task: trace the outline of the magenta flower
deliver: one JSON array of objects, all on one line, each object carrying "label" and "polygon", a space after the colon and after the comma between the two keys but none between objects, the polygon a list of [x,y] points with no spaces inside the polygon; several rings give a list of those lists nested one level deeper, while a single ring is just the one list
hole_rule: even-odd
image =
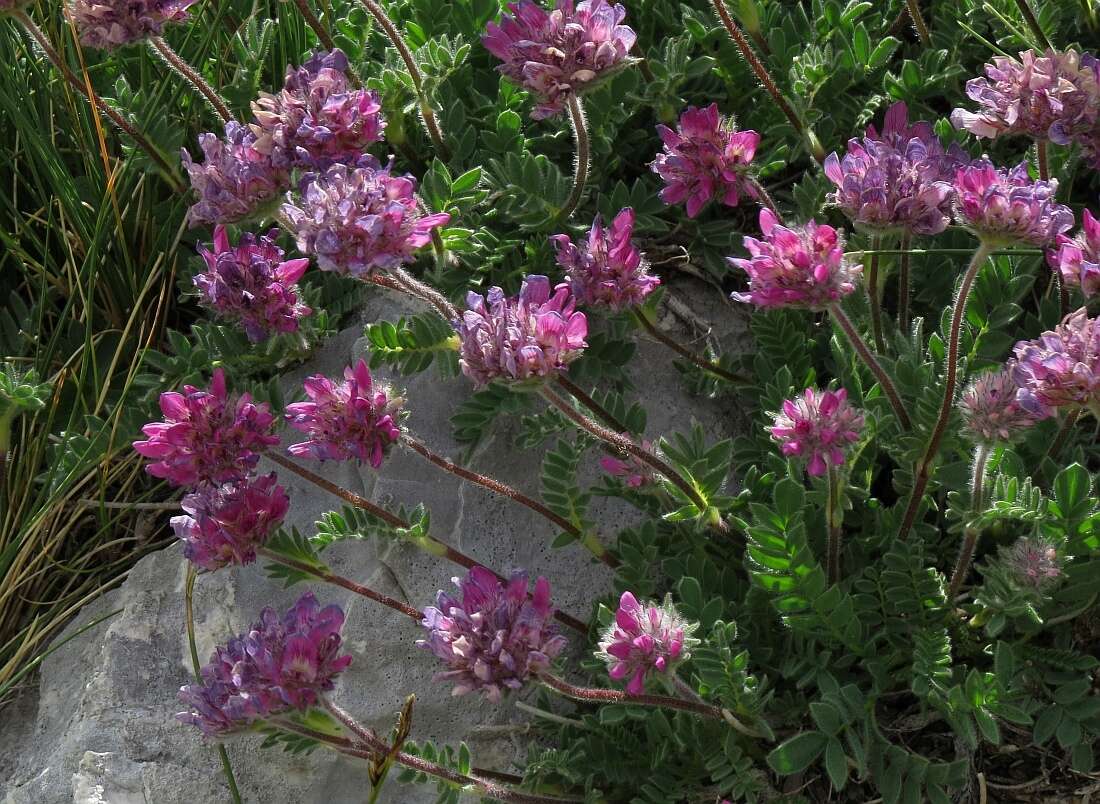
[{"label": "magenta flower", "polygon": [[864,421],[864,413],[848,405],[846,389],[818,391],[808,387],[799,398],[783,401],[782,412],[771,414],[774,418],[773,426],[766,428],[785,456],[794,456],[805,460],[808,474],[818,476],[825,474],[827,467],[839,467],[845,463],[845,448],[859,440]]},{"label": "magenta flower", "polygon": [[1056,203],[1054,199],[1058,184],[1057,179],[1033,181],[1029,178],[1026,161],[1011,170],[997,169],[984,157],[957,169],[954,184],[956,195],[956,215],[960,224],[972,230],[976,236],[988,242],[1004,244],[1025,243],[1040,246],[1052,245],[1058,236],[1073,226],[1074,216],[1069,207]]},{"label": "magenta flower", "polygon": [[352,656],[338,656],[342,645],[341,631],[345,618],[343,610],[335,604],[322,608],[312,593],[305,593],[282,618],[272,608],[266,608],[249,631],[216,648],[209,662],[200,670],[201,683],[182,687],[178,697],[189,709],[177,715],[177,720],[196,726],[207,736],[219,736],[247,728],[257,721],[288,711],[305,711],[319,703],[324,693],[333,689],[335,679],[351,662]]},{"label": "magenta flower", "polygon": [[263,341],[274,333],[297,332],[299,319],[310,314],[312,309],[298,301],[296,284],[310,264],[307,258],[282,261],[284,253],[274,242],[279,230],[272,230],[268,236],[244,234],[236,247],[231,246],[224,226],[218,225],[214,231],[213,252],[201,247],[199,251],[209,270],[195,276],[193,282],[202,294],[201,303],[223,318],[240,323],[252,343]]},{"label": "magenta flower", "polygon": [[538,102],[531,116],[537,120],[561,114],[568,94],[582,94],[631,63],[628,55],[636,40],[635,31],[621,24],[627,13],[621,4],[612,5],[604,0],[584,0],[575,6],[573,0],[558,0],[553,11],[547,11],[532,0],[522,0],[507,5],[512,15],[504,14],[499,24],[489,23],[482,41],[487,50],[503,62],[497,68],[503,75],[532,93]]},{"label": "magenta flower", "polygon": [[648,263],[632,240],[635,215],[632,209],[626,208],[617,215],[609,230],[604,229],[601,217],[594,221],[586,243],[575,244],[567,234],[552,235],[551,240],[556,250],[558,264],[565,270],[571,286],[572,293],[582,305],[605,305],[616,311],[639,305],[660,282],[659,278],[648,273]]},{"label": "magenta flower", "polygon": [[1003,566],[1008,569],[1012,577],[1020,586],[1039,592],[1044,592],[1060,578],[1062,573],[1061,561],[1053,544],[1042,537],[1021,537],[1016,540],[1010,548],[1002,550],[1001,555]]},{"label": "magenta flower", "polygon": [[373,157],[365,156],[354,165],[334,164],[322,173],[309,173],[303,179],[300,207],[289,200],[282,208],[295,230],[299,250],[316,255],[319,268],[358,276],[368,275],[379,269],[394,268],[414,260],[416,251],[430,241],[432,230],[448,223],[451,217],[445,213],[425,215],[420,212],[415,195],[416,181],[410,176],[392,176],[389,167],[381,168]]},{"label": "magenta flower", "polygon": [[283,487],[277,484],[276,474],[272,473],[256,479],[243,480],[221,486],[206,486],[184,498],[182,505],[185,515],[173,517],[170,522],[178,539],[184,542],[183,555],[200,568],[213,571],[229,565],[246,565],[256,560],[257,551],[280,525],[289,508],[289,499]]},{"label": "magenta flower", "polygon": [[312,375],[303,384],[310,401],[290,404],[286,408],[286,418],[292,427],[307,434],[310,440],[289,446],[288,452],[293,455],[324,460],[349,460],[353,458],[368,463],[377,470],[391,445],[400,439],[401,431],[399,425],[404,398],[390,396],[388,388],[375,385],[366,362],[361,358],[355,366],[344,370],[345,382],[338,384],[321,375]]},{"label": "magenta flower", "polygon": [[756,131],[737,131],[732,118],[720,117],[717,104],[713,103],[704,109],[690,107],[682,113],[676,132],[664,125],[656,126],[663,143],[663,152],[659,153],[651,164],[651,168],[666,184],[659,197],[666,204],[673,205],[685,202],[688,216],[694,218],[713,199],[727,206],[738,206],[743,195],[753,199],[759,197],[755,183],[748,173],[761,137]]},{"label": "magenta flower", "polygon": [[1100,223],[1087,208],[1083,215],[1082,229],[1073,239],[1063,234],[1058,235],[1056,248],[1047,252],[1047,260],[1051,268],[1059,272],[1066,286],[1078,286],[1086,298],[1100,293]]},{"label": "magenta flower", "polygon": [[584,314],[575,311],[575,301],[567,284],[560,284],[551,291],[548,277],[530,274],[524,280],[518,297],[507,298],[500,287],[491,287],[486,297],[470,292],[467,296],[468,309],[455,325],[460,342],[460,363],[463,373],[479,386],[498,378],[517,380],[552,377],[581,355],[586,346],[587,320]]},{"label": "magenta flower", "polygon": [[699,625],[683,618],[672,603],[671,596],[666,596],[663,605],[658,605],[654,602],[640,603],[630,591],[622,593],[614,621],[603,632],[596,655],[608,664],[609,676],[616,681],[629,678],[625,691],[632,695],[644,694],[646,677],[651,673],[668,676],[674,672],[676,665],[690,657],[690,649],[700,641],[691,637]]},{"label": "magenta flower", "polygon": [[733,300],[751,303],[759,307],[799,307],[817,310],[827,308],[852,292],[862,267],[845,259],[843,239],[836,229],[827,225],[818,225],[813,221],[793,229],[780,225],[774,213],[764,207],[759,216],[764,241],[746,236],[743,241],[751,258],[729,258],[730,264],[745,271],[749,278],[749,292],[731,294]]},{"label": "magenta flower", "polygon": [[[604,471],[614,476],[620,477],[629,488],[636,489],[653,484],[657,479],[653,469],[634,455],[626,454],[618,458],[608,455],[602,456],[599,462]],[[653,443],[644,439],[641,443],[642,448],[648,452],[653,452]],[[629,434],[623,433],[624,438],[630,438]]]},{"label": "magenta flower", "polygon": [[147,466],[148,473],[178,486],[216,485],[244,479],[255,467],[262,452],[279,441],[271,432],[274,419],[265,403],[254,404],[247,393],[237,398],[228,397],[223,369],[217,368],[213,373],[210,391],[204,391],[189,385],[184,386],[183,392],[167,392],[160,395],[160,406],[165,421],[146,424],[142,429],[148,439],[134,442],[133,447],[140,454],[154,461]]},{"label": "magenta flower", "polygon": [[1035,407],[1068,408],[1088,407],[1100,410],[1100,320],[1089,318],[1084,307],[1067,316],[1053,331],[1045,332],[1035,340],[1018,342],[1014,348],[1016,363],[1013,374],[1024,403]]},{"label": "magenta flower", "polygon": [[565,638],[558,635],[552,621],[554,610],[550,603],[550,584],[541,576],[535,583],[533,593],[528,595],[528,575],[517,571],[506,584],[484,567],[473,567],[464,579],[453,579],[462,592],[459,600],[440,590],[435,606],[425,608],[423,623],[429,637],[416,643],[432,653],[449,668],[435,676],[436,680],[455,681],[454,696],[482,690],[491,701],[498,702],[505,691],[520,689],[529,677],[545,670],[566,644]]},{"label": "magenta flower", "polygon": [[272,211],[279,195],[290,186],[288,164],[278,155],[262,153],[257,147],[256,136],[247,128],[234,120],[225,124],[225,139],[220,139],[213,133],[200,134],[198,139],[205,158],[204,164],[196,165],[185,148],[181,153],[181,160],[199,200],[188,211],[188,222],[191,227],[207,224],[226,224],[262,217]]},{"label": "magenta flower", "polygon": [[277,95],[262,93],[252,106],[256,122],[254,130],[258,138],[256,146],[261,151],[279,151],[294,164],[323,169],[335,162],[353,163],[372,145],[382,139],[386,124],[381,115],[381,103],[377,94],[370,90],[354,88],[347,74],[348,59],[340,49],[316,53],[299,68],[288,66],[283,90]]},{"label": "magenta flower", "polygon": [[972,383],[961,395],[959,406],[963,421],[962,429],[969,440],[980,444],[1008,443],[1023,435],[1023,431],[1050,415],[1050,411],[1027,394],[1020,395],[1014,376],[1016,367],[1011,361],[1006,367],[998,371],[984,374]]},{"label": "magenta flower", "polygon": [[197,0],[71,0],[68,10],[80,36],[81,43],[88,47],[110,50],[160,35],[166,23],[179,22],[187,19],[186,9]]}]

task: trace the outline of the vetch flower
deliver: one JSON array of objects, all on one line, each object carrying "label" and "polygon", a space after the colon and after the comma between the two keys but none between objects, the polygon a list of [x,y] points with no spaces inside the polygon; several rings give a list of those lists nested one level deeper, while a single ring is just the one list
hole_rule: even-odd
[{"label": "vetch flower", "polygon": [[351,656],[339,654],[342,644],[341,630],[345,619],[343,610],[335,604],[322,608],[313,593],[305,593],[282,618],[272,608],[266,608],[249,631],[216,648],[210,660],[200,671],[201,683],[182,687],[178,697],[189,709],[177,715],[177,720],[196,726],[207,736],[219,736],[246,728],[259,720],[288,711],[305,711],[318,703],[324,692],[334,689],[334,680],[351,662]]},{"label": "vetch flower", "polygon": [[1081,230],[1073,239],[1063,234],[1057,235],[1057,247],[1047,252],[1047,261],[1052,269],[1058,271],[1066,285],[1079,287],[1084,296],[1088,298],[1100,292],[1100,223],[1087,208],[1084,212]]},{"label": "vetch flower", "polygon": [[998,371],[983,374],[964,390],[959,401],[959,407],[963,422],[962,429],[967,438],[976,443],[988,445],[1013,441],[1022,436],[1025,430],[1050,415],[1050,411],[1028,394],[1021,395],[1014,376],[1015,366],[1011,361],[1006,367]]},{"label": "vetch flower", "polygon": [[1100,320],[1088,317],[1084,307],[1067,316],[1053,331],[1045,332],[1036,340],[1018,342],[1014,348],[1016,362],[1013,374],[1025,404],[1062,408],[1090,407],[1094,410],[1100,409]]},{"label": "vetch flower", "polygon": [[573,294],[582,305],[605,305],[616,311],[639,305],[660,282],[659,278],[648,273],[648,263],[632,239],[635,217],[634,211],[627,207],[617,215],[609,229],[605,229],[601,217],[594,221],[586,243],[575,244],[568,235],[561,234],[550,237],[557,253],[557,262],[566,272]]},{"label": "vetch flower", "polygon": [[196,165],[186,149],[181,151],[181,160],[199,200],[188,211],[189,226],[233,223],[265,215],[271,211],[279,195],[289,187],[290,181],[287,162],[279,155],[261,152],[256,146],[257,140],[249,128],[235,121],[228,121],[225,126],[225,139],[220,139],[213,133],[200,134],[198,140],[206,161]]},{"label": "vetch flower", "polygon": [[1028,174],[1026,161],[1009,170],[1001,170],[984,158],[957,169],[954,184],[956,195],[956,215],[960,224],[970,229],[982,240],[996,244],[1024,243],[1039,246],[1052,245],[1058,236],[1073,226],[1074,217],[1070,208],[1054,201],[1058,185],[1057,179],[1032,181]]},{"label": "vetch flower", "polygon": [[417,250],[430,242],[432,230],[448,223],[451,217],[445,213],[422,215],[415,196],[416,183],[412,176],[392,176],[389,167],[383,168],[372,157],[364,156],[353,165],[334,164],[322,173],[311,173],[303,177],[301,196],[296,205],[289,195],[282,209],[294,228],[299,249],[316,256],[319,268],[357,276],[368,275],[376,270],[394,268],[413,261]]},{"label": "vetch flower", "polygon": [[366,362],[360,359],[356,365],[345,369],[345,381],[338,384],[321,375],[313,375],[305,381],[304,386],[310,401],[290,404],[286,408],[286,418],[292,427],[307,434],[310,440],[289,446],[288,451],[292,455],[335,460],[358,459],[378,469],[391,445],[400,439],[401,431],[399,425],[404,398],[393,397],[385,386],[375,385]]},{"label": "vetch flower", "polygon": [[524,380],[554,376],[579,356],[586,346],[587,320],[584,314],[575,311],[575,301],[567,284],[559,284],[552,291],[547,276],[529,275],[524,279],[519,296],[508,298],[500,287],[491,287],[486,297],[470,292],[467,296],[468,309],[455,325],[460,342],[460,363],[463,373],[480,386],[498,378]]},{"label": "vetch flower", "polygon": [[186,10],[197,0],[72,0],[68,8],[69,14],[75,25],[82,44],[88,47],[110,50],[160,35],[166,23],[187,20]]},{"label": "vetch flower", "polygon": [[201,303],[223,318],[240,323],[249,339],[255,344],[276,333],[297,332],[299,319],[310,314],[312,309],[298,301],[296,284],[310,264],[308,258],[283,261],[284,252],[274,243],[279,231],[274,229],[266,236],[242,235],[237,246],[231,246],[225,227],[220,225],[214,229],[213,251],[200,247],[199,252],[207,264],[207,271],[196,275],[193,281],[202,294]]},{"label": "vetch flower", "polygon": [[353,163],[372,145],[382,139],[386,124],[381,115],[381,103],[378,95],[371,90],[353,87],[347,75],[348,61],[342,50],[335,49],[330,52],[317,52],[300,67],[288,66],[283,90],[276,95],[262,93],[253,106],[258,149],[262,151],[280,151],[294,164],[323,169],[335,162]]},{"label": "vetch flower", "polygon": [[460,695],[479,690],[484,692],[491,701],[498,702],[506,690],[520,689],[528,678],[547,668],[564,647],[567,641],[557,633],[552,621],[554,610],[550,603],[550,585],[544,578],[537,579],[530,597],[528,575],[517,571],[506,584],[484,567],[473,567],[464,579],[453,579],[462,594],[457,599],[440,590],[435,606],[424,609],[423,625],[429,637],[416,643],[432,653],[449,668],[435,676],[436,680],[454,681],[453,695]]},{"label": "vetch flower", "polygon": [[625,591],[621,596],[614,620],[601,635],[597,656],[608,664],[610,678],[617,680],[627,679],[626,692],[635,696],[644,693],[646,677],[652,673],[667,676],[675,672],[676,665],[690,657],[690,649],[700,641],[691,637],[699,625],[683,618],[674,606],[670,594],[660,606],[654,602],[641,603],[631,592]]},{"label": "vetch flower", "polygon": [[160,407],[165,417],[163,421],[146,424],[142,429],[148,439],[134,442],[133,447],[140,454],[154,461],[147,466],[148,473],[178,486],[193,486],[201,484],[220,484],[246,478],[259,461],[260,453],[280,440],[271,432],[274,419],[265,403],[254,404],[247,393],[235,399],[228,396],[223,369],[217,368],[213,373],[210,390],[205,391],[186,384],[181,392],[165,392],[160,395]]},{"label": "vetch flower", "polygon": [[481,40],[488,51],[503,62],[497,69],[506,77],[530,91],[538,101],[531,117],[541,119],[561,114],[568,94],[582,94],[631,63],[628,55],[636,40],[636,33],[622,23],[626,15],[625,7],[602,0],[584,0],[574,6],[574,0],[557,0],[554,10],[548,11],[532,0],[522,0],[507,5],[511,14],[504,14],[499,24],[489,23]]},{"label": "vetch flower", "polygon": [[658,125],[657,130],[663,142],[663,149],[651,164],[651,168],[666,184],[659,196],[669,206],[685,202],[688,217],[695,218],[711,199],[728,206],[738,206],[743,195],[755,199],[759,196],[754,182],[749,175],[749,170],[761,137],[753,130],[737,131],[732,118],[724,118],[719,113],[717,103],[704,108],[689,107],[681,116],[676,132],[664,125]]},{"label": "vetch flower", "polygon": [[282,486],[278,485],[276,475],[272,474],[217,486],[207,486],[183,498],[182,505],[185,514],[170,519],[175,534],[184,544],[183,555],[200,568],[213,571],[229,565],[246,565],[256,560],[257,551],[280,525],[289,508],[289,498]]},{"label": "vetch flower", "polygon": [[749,292],[731,294],[733,300],[751,303],[759,307],[797,307],[818,310],[826,308],[854,291],[862,267],[845,259],[843,239],[835,228],[812,221],[800,227],[790,228],[780,225],[774,213],[764,207],[759,218],[764,240],[745,236],[744,244],[750,254],[750,259],[729,258],[730,264],[745,271],[749,278]]},{"label": "vetch flower", "polygon": [[801,396],[783,402],[781,412],[772,414],[774,422],[767,430],[778,444],[783,455],[805,459],[808,475],[819,476],[825,474],[827,467],[840,467],[846,462],[845,449],[859,440],[864,421],[864,413],[848,405],[846,389],[819,391],[808,387]]},{"label": "vetch flower", "polygon": [[1013,579],[1022,587],[1041,592],[1049,588],[1062,574],[1061,561],[1053,544],[1042,537],[1021,537],[1016,540],[1011,547],[1001,552],[1001,558],[1004,565],[1010,572]]}]

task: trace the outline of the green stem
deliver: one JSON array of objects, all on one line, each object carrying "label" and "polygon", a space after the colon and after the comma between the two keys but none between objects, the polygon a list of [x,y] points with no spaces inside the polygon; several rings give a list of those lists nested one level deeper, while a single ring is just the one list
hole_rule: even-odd
[{"label": "green stem", "polygon": [[307,0],[294,0],[295,4],[306,23],[314,32],[325,49],[331,51],[335,48],[335,44],[331,36],[325,27],[321,24],[320,20],[314,13],[310,7]]},{"label": "green stem", "polygon": [[899,262],[898,287],[898,319],[899,329],[904,333],[908,333],[910,322],[910,263],[911,255],[909,249],[911,238],[911,234],[907,231],[902,235]]},{"label": "green stem", "polygon": [[878,284],[879,272],[879,255],[878,250],[881,245],[881,237],[876,235],[873,239],[869,266],[866,279],[866,285],[871,314],[872,334],[876,351],[881,354],[886,352],[883,332],[882,315]]},{"label": "green stem", "polygon": [[583,198],[591,161],[590,144],[585,114],[581,100],[575,93],[569,93],[567,102],[569,117],[576,145],[574,180],[570,194],[557,216],[558,221],[568,220]]},{"label": "green stem", "polygon": [[932,46],[931,35],[920,9],[920,0],[906,0],[908,13],[914,27],[923,46],[927,48]]},{"label": "green stem", "polygon": [[827,478],[828,489],[825,515],[827,523],[828,534],[827,539],[827,565],[828,580],[831,586],[839,583],[841,576],[841,551],[843,516],[843,505],[841,497],[841,483],[839,470],[830,465],[828,469]]},{"label": "green stem", "polygon": [[1051,43],[1045,34],[1036,16],[1030,6],[1027,0],[1016,0],[1016,3],[1026,23],[1038,40],[1040,45],[1048,51],[1052,49]]},{"label": "green stem", "polygon": [[864,363],[875,377],[887,398],[903,430],[909,430],[913,427],[895,384],[861,336],[853,323],[843,311],[837,303],[828,308],[829,314],[841,329]]},{"label": "green stem", "polygon": [[226,102],[193,67],[189,64],[160,36],[154,36],[149,39],[150,48],[162,57],[166,64],[188,83],[194,90],[212,106],[224,122],[229,122],[233,119]]},{"label": "green stem", "polygon": [[749,378],[729,371],[723,368],[716,362],[708,359],[690,350],[662,331],[648,318],[645,312],[637,308],[632,308],[631,313],[640,326],[644,329],[658,341],[685,359],[702,369],[728,382],[739,385],[745,385],[751,382]]}]

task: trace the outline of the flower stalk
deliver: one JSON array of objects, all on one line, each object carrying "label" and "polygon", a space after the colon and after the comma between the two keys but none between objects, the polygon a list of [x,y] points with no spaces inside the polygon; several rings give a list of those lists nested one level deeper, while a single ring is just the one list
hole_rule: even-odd
[{"label": "flower stalk", "polygon": [[899,328],[903,333],[907,333],[909,329],[910,315],[910,263],[911,255],[909,249],[911,242],[911,235],[907,230],[902,236],[900,244],[899,272],[898,277],[898,311],[897,315]]},{"label": "flower stalk", "polygon": [[1023,18],[1043,49],[1048,51],[1052,49],[1052,46],[1041,26],[1035,14],[1027,0],[1016,0],[1016,4],[1021,12]]},{"label": "flower stalk", "polygon": [[830,586],[839,583],[841,576],[841,550],[843,519],[843,504],[841,488],[841,478],[839,470],[834,466],[830,465],[827,474],[827,496],[825,514],[827,522],[827,573]]},{"label": "flower stalk", "polygon": [[541,683],[567,697],[580,701],[604,703],[625,703],[664,709],[672,709],[686,712],[710,719],[722,721],[726,720],[720,708],[703,703],[670,696],[646,694],[633,695],[621,690],[602,688],[587,688],[574,685],[559,677],[547,672],[542,672],[537,677]]},{"label": "flower stalk", "polygon": [[293,0],[295,4],[307,25],[313,30],[318,39],[326,50],[331,51],[335,48],[335,44],[327,29],[323,26],[320,20],[309,6],[308,0]]},{"label": "flower stalk", "polygon": [[658,328],[649,318],[644,311],[634,307],[631,312],[638,324],[656,340],[699,368],[728,382],[738,385],[744,385],[750,382],[749,378],[729,371],[723,368],[716,362],[694,352],[681,344]]},{"label": "flower stalk", "polygon": [[[964,539],[950,582],[946,599],[951,602],[958,596],[969,570],[980,534],[978,529],[969,523],[964,531]],[[978,444],[973,459],[971,488],[972,494],[971,515],[976,515],[985,509],[985,487],[986,467],[993,448],[987,444]]]},{"label": "flower stalk", "polygon": [[930,31],[920,9],[920,0],[906,0],[908,14],[922,44],[926,48],[931,47],[932,44]]},{"label": "flower stalk", "polygon": [[890,377],[861,336],[853,323],[838,305],[834,304],[828,308],[829,314],[841,329],[857,353],[875,377],[887,398],[903,430],[911,430],[912,424],[896,387]]},{"label": "flower stalk", "polygon": [[576,93],[570,93],[567,102],[569,117],[576,147],[574,180],[571,192],[558,214],[558,220],[565,220],[569,218],[582,200],[586,185],[591,161],[590,142],[585,114],[581,100]]},{"label": "flower stalk", "polygon": [[164,62],[198,93],[214,109],[224,122],[228,122],[234,118],[228,108],[227,102],[218,94],[193,66],[186,61],[160,36],[154,36],[148,40],[150,48],[162,58]]},{"label": "flower stalk", "polygon": [[866,285],[871,315],[872,334],[876,350],[880,353],[885,353],[885,343],[883,335],[882,312],[878,285],[880,261],[879,252],[882,242],[882,238],[876,235],[872,241],[872,247],[866,281]]}]

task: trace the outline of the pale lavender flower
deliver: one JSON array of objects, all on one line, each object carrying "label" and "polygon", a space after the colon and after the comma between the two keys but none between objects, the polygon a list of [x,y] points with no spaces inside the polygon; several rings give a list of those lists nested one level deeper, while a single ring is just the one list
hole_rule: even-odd
[{"label": "pale lavender flower", "polygon": [[859,441],[864,421],[864,413],[848,404],[846,389],[818,391],[808,387],[801,396],[783,402],[781,412],[771,414],[774,419],[773,425],[766,429],[778,444],[783,455],[805,460],[807,472],[812,476],[822,476],[828,467],[839,467],[845,463],[845,448]]},{"label": "pale lavender flower", "polygon": [[375,384],[365,360],[360,359],[355,366],[344,370],[345,382],[337,384],[322,375],[313,375],[305,380],[304,387],[311,401],[291,404],[286,407],[286,418],[292,427],[307,434],[310,440],[289,446],[288,452],[293,455],[320,459],[343,460],[358,459],[377,469],[391,446],[400,439],[401,431],[399,426],[404,398],[391,396],[388,388]]},{"label": "pale lavender flower", "polygon": [[262,547],[281,523],[289,508],[289,499],[283,487],[277,484],[276,474],[217,486],[207,486],[185,497],[181,504],[185,514],[170,519],[175,534],[184,544],[183,555],[200,568],[211,571],[230,565],[244,565],[256,561],[258,547]]},{"label": "pale lavender flower", "polygon": [[1070,208],[1054,201],[1058,185],[1057,179],[1031,181],[1025,161],[1009,171],[1000,169],[984,158],[957,169],[954,184],[956,196],[956,215],[960,224],[972,230],[980,239],[993,244],[1012,244],[1023,243],[1041,246],[1052,245],[1058,236],[1073,226],[1074,216]]},{"label": "pale lavender flower", "polygon": [[688,217],[695,218],[712,199],[727,206],[737,206],[743,196],[756,200],[759,195],[756,185],[748,173],[761,137],[753,130],[737,131],[732,117],[724,118],[719,113],[717,103],[704,108],[689,107],[681,116],[676,131],[659,124],[656,129],[663,142],[663,149],[651,164],[651,168],[666,184],[659,196],[669,206],[685,202]]},{"label": "pale lavender flower", "polygon": [[503,75],[533,93],[538,104],[532,114],[533,119],[543,119],[562,113],[567,95],[583,93],[631,63],[628,55],[636,40],[636,32],[622,24],[627,12],[621,4],[610,5],[606,0],[584,0],[574,6],[574,0],[557,0],[554,10],[548,11],[532,0],[522,0],[507,5],[512,15],[504,14],[499,24],[489,23],[482,41],[487,50],[503,62],[497,68]]},{"label": "pale lavender flower", "polygon": [[486,297],[470,292],[467,296],[468,309],[455,325],[460,342],[460,363],[463,373],[479,386],[496,379],[524,380],[553,377],[580,356],[586,346],[587,320],[584,314],[575,311],[575,301],[567,284],[559,284],[552,291],[547,276],[529,275],[524,279],[519,296],[508,298],[500,287],[491,287]]},{"label": "pale lavender flower", "polygon": [[197,0],[72,0],[68,7],[69,14],[75,25],[82,44],[88,47],[110,50],[160,35],[166,23],[186,21],[188,7],[194,4]]},{"label": "pale lavender flower", "polygon": [[690,657],[690,649],[700,641],[691,637],[699,625],[682,617],[673,604],[669,595],[660,606],[654,601],[641,603],[630,591],[622,593],[614,621],[602,633],[596,655],[608,664],[609,676],[616,681],[627,679],[626,692],[632,695],[644,694],[646,677],[651,673],[667,676],[675,672],[676,665]]},{"label": "pale lavender flower", "polygon": [[266,608],[249,631],[216,648],[209,662],[200,670],[201,683],[181,687],[179,698],[189,709],[177,715],[177,720],[197,727],[207,736],[219,736],[248,728],[258,721],[289,711],[305,711],[319,703],[324,693],[333,689],[335,679],[351,662],[352,656],[339,654],[342,644],[341,631],[345,618],[343,610],[335,604],[322,608],[313,593],[305,593],[282,618],[272,608]]},{"label": "pale lavender flower", "polygon": [[454,681],[453,695],[460,695],[479,690],[495,703],[505,691],[520,689],[529,678],[546,669],[566,645],[565,637],[558,635],[552,621],[554,609],[550,604],[550,584],[541,576],[535,583],[533,593],[528,596],[528,575],[523,572],[514,573],[506,584],[484,567],[471,568],[465,579],[453,578],[462,593],[457,599],[440,590],[435,606],[425,608],[423,623],[429,637],[416,643],[432,653],[449,668],[436,675],[436,680]]},{"label": "pale lavender flower", "polygon": [[1082,229],[1073,239],[1061,233],[1057,238],[1057,247],[1047,252],[1047,261],[1051,268],[1059,272],[1066,286],[1078,286],[1086,299],[1100,292],[1100,223],[1087,208],[1083,214]]},{"label": "pale lavender flower", "polygon": [[213,251],[200,247],[199,252],[205,261],[208,271],[195,275],[193,282],[202,294],[200,302],[224,319],[240,323],[252,343],[263,341],[274,333],[297,332],[298,320],[310,314],[312,310],[298,300],[296,284],[310,264],[308,258],[283,261],[284,252],[274,243],[279,231],[274,229],[266,236],[243,233],[237,246],[231,246],[225,226],[218,225],[214,230]]},{"label": "pale lavender flower", "polygon": [[762,307],[797,307],[815,310],[825,309],[854,291],[862,267],[844,258],[844,240],[835,228],[812,221],[796,229],[782,226],[772,211],[764,207],[758,216],[764,240],[748,237],[742,239],[751,258],[729,258],[730,264],[745,271],[750,279],[748,293],[733,293],[730,298]]},{"label": "pale lavender flower", "polygon": [[316,53],[299,68],[288,66],[283,90],[275,95],[262,93],[252,106],[256,123],[252,128],[257,137],[256,149],[268,152],[279,151],[294,164],[323,169],[335,162],[353,163],[372,145],[380,141],[386,124],[381,115],[381,102],[376,92],[353,86],[347,74],[348,60],[340,49]]},{"label": "pale lavender flower", "polygon": [[188,211],[189,226],[235,223],[271,213],[278,198],[290,185],[288,165],[280,155],[262,153],[256,146],[256,138],[249,128],[235,121],[228,121],[225,126],[225,139],[220,139],[213,133],[200,134],[198,140],[205,158],[202,164],[195,164],[186,148],[181,151],[181,160],[199,200]]},{"label": "pale lavender flower", "polygon": [[133,447],[140,454],[153,461],[147,467],[148,473],[178,486],[194,486],[202,484],[220,484],[244,479],[255,467],[262,451],[280,441],[271,431],[274,418],[265,403],[254,404],[247,393],[235,399],[228,396],[223,369],[214,370],[209,392],[186,384],[181,392],[165,392],[160,395],[159,403],[165,421],[146,424],[142,429],[147,439],[134,442]]},{"label": "pale lavender flower", "polygon": [[316,256],[319,268],[363,277],[377,270],[395,268],[415,260],[415,252],[431,241],[431,231],[448,223],[451,217],[445,213],[425,215],[420,210],[415,196],[416,182],[412,176],[391,176],[390,167],[382,168],[373,157],[364,156],[354,165],[334,164],[322,173],[310,173],[303,178],[301,196],[296,205],[291,195],[282,208],[295,232],[299,249]]},{"label": "pale lavender flower", "polygon": [[617,215],[609,230],[604,228],[602,218],[597,218],[592,225],[587,241],[576,245],[567,234],[552,235],[551,240],[556,250],[557,262],[566,272],[573,294],[582,305],[605,305],[615,312],[641,304],[649,293],[660,284],[660,278],[648,274],[648,262],[632,240],[635,217],[634,211],[627,207]]},{"label": "pale lavender flower", "polygon": [[1027,394],[1020,395],[1015,379],[1015,365],[1013,360],[1006,367],[998,371],[983,374],[964,390],[959,401],[959,408],[963,421],[962,430],[969,440],[979,444],[1008,443],[1021,437],[1028,428],[1050,415],[1050,411]]},{"label": "pale lavender flower", "polygon": [[1002,565],[1009,571],[1011,577],[1022,587],[1039,592],[1043,592],[1050,588],[1062,575],[1062,563],[1054,544],[1041,537],[1021,537],[1016,540],[1010,548],[1001,550]]},{"label": "pale lavender flower", "polygon": [[1018,342],[1014,348],[1016,360],[1014,379],[1021,389],[1021,399],[1027,404],[1035,406],[1100,409],[1100,320],[1089,318],[1084,307],[1067,316],[1053,331],[1045,332],[1035,340]]}]

